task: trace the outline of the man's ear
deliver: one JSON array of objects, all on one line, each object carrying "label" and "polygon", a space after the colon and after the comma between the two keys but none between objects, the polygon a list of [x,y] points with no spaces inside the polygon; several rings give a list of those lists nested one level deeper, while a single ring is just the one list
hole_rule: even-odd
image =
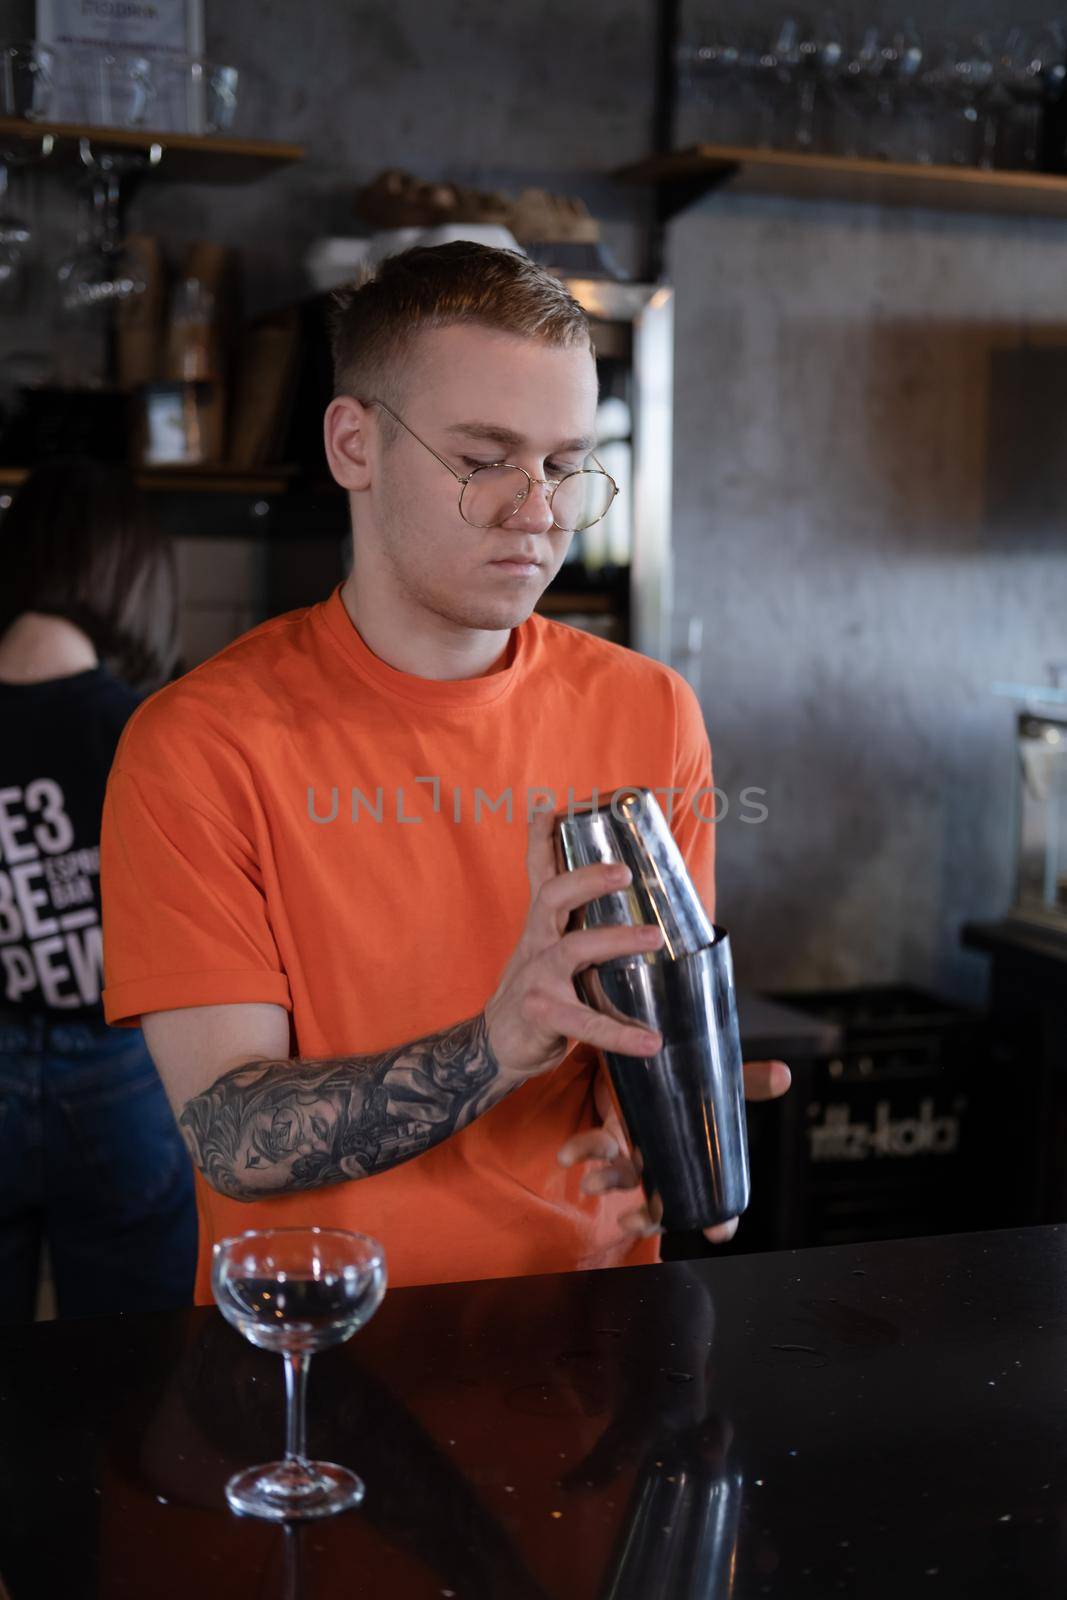
[{"label": "man's ear", "polygon": [[369,431],[372,425],[370,408],[351,396],[343,395],[332,400],[324,415],[324,446],[330,473],[340,486],[351,491],[367,490],[370,486],[372,476]]}]

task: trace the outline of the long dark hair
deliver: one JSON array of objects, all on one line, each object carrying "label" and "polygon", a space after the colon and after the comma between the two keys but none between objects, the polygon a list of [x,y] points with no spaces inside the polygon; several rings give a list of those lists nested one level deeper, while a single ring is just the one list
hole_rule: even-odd
[{"label": "long dark hair", "polygon": [[76,458],[50,461],[37,467],[22,486],[0,525],[0,570],[5,575],[0,608],[0,635],[21,613],[36,612],[63,618],[85,631],[103,664],[131,687],[148,693],[173,678],[179,661],[176,570],[172,545],[157,527],[146,500],[126,467]]}]

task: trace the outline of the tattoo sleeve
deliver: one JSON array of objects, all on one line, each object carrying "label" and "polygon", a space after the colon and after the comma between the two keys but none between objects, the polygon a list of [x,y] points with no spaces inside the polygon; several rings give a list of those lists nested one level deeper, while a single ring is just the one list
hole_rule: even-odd
[{"label": "tattoo sleeve", "polygon": [[489,1044],[485,1016],[480,1014],[438,1033],[380,1054],[323,1060],[254,1061],[227,1072],[186,1104],[178,1122],[194,1162],[217,1191],[241,1201],[292,1193],[379,1173],[415,1157],[466,1126],[504,1096],[513,1084],[503,1076]]}]

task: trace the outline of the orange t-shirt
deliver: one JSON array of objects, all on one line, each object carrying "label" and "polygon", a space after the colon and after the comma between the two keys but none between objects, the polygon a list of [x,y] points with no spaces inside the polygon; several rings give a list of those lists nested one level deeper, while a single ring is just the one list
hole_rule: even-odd
[{"label": "orange t-shirt", "polygon": [[[680,847],[710,912],[713,908],[714,825],[709,747],[697,698],[678,673],[648,658],[535,614],[513,631],[502,669],[467,681],[425,680],[394,669],[371,652],[348,616],[338,586],[326,601],[270,619],[143,703],[125,727],[108,783],[101,838],[106,1018],[131,1027],[146,1012],[220,1003],[269,1002],[288,1008],[293,1057],[317,1059],[374,1054],[443,1029],[482,1010],[517,944],[528,912],[527,803],[568,802],[637,785],[659,790]],[[201,1247],[195,1297],[209,1303],[211,1243],[247,1228],[319,1224],[371,1233],[385,1245],[390,1282],[399,1285],[559,1271],[657,1259],[657,1240],[629,1242],[616,1225],[634,1195],[581,1196],[579,1169],[561,1169],[555,1154],[568,1137],[598,1123],[593,1102],[594,1054],[581,1045],[553,1072],[531,1079],[458,1134],[400,1166],[365,1179],[253,1202],[226,1199],[197,1176]]]}]

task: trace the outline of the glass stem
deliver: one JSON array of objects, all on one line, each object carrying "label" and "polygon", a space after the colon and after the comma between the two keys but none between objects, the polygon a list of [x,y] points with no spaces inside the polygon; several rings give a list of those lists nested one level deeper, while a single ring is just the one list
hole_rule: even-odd
[{"label": "glass stem", "polygon": [[310,1356],[306,1353],[285,1352],[284,1356],[286,1399],[286,1460],[307,1469],[306,1447],[306,1393]]}]

